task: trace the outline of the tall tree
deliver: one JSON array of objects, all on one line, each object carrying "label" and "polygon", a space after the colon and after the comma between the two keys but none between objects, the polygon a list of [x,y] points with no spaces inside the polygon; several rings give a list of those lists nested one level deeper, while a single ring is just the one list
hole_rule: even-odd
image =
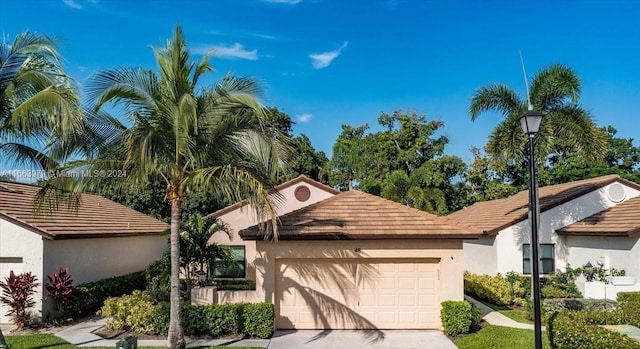
[{"label": "tall tree", "polygon": [[85,121],[72,80],[63,70],[56,42],[47,35],[27,31],[16,36],[12,42],[3,41],[0,45],[0,157],[7,161],[12,161],[20,165],[29,165],[41,169],[49,169],[55,167],[57,161],[62,160],[68,156],[66,144],[83,131]]},{"label": "tall tree", "polygon": [[[185,342],[180,322],[179,273],[179,237],[182,205],[192,191],[210,191],[234,201],[245,199],[256,209],[259,221],[265,222],[262,226],[271,237],[277,238],[277,226],[275,206],[270,194],[285,164],[283,147],[266,130],[267,119],[263,108],[256,99],[260,89],[254,80],[227,75],[213,87],[198,88],[198,83],[205,73],[212,71],[207,54],[198,62],[191,61],[181,28],[177,27],[173,37],[164,48],[153,48],[159,73],[137,68],[120,68],[98,72],[88,81],[86,92],[96,119],[91,128],[92,135],[101,135],[102,141],[95,158],[70,164],[71,170],[89,169],[93,171],[120,169],[126,172],[126,176],[119,177],[122,187],[142,187],[148,184],[150,178],[162,178],[165,184],[165,199],[171,204],[170,227],[171,276],[170,323],[166,348],[185,348]],[[51,186],[65,188],[74,192],[95,188],[98,181],[91,177],[82,177],[80,181],[71,183],[67,178],[53,178]],[[128,120],[129,127],[100,113],[108,104],[122,107]]]},{"label": "tall tree", "polygon": [[[578,103],[582,87],[579,78],[573,70],[563,65],[557,64],[545,68],[536,74],[531,82],[530,99],[533,109],[545,114],[535,141],[538,165],[542,166],[550,155],[570,151],[577,151],[590,163],[596,163],[604,157],[606,138],[602,131],[594,124],[592,115]],[[513,181],[517,186],[526,181],[526,171],[527,137],[521,130],[519,118],[527,112],[528,100],[520,96],[510,87],[497,83],[480,87],[472,97],[469,112],[473,121],[485,111],[494,111],[500,113],[505,119],[491,132],[486,148],[487,153],[492,159],[499,170],[505,171],[510,167],[515,170]],[[568,143],[572,144],[570,148],[562,147]]]}]

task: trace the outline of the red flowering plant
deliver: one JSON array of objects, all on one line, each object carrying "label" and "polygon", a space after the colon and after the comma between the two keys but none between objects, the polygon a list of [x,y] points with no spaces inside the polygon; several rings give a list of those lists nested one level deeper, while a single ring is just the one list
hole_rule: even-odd
[{"label": "red flowering plant", "polygon": [[31,317],[27,310],[35,305],[33,298],[37,284],[37,278],[29,272],[16,275],[13,271],[10,271],[10,276],[3,281],[0,281],[0,288],[2,291],[2,296],[0,296],[0,302],[8,305],[10,309],[5,315],[12,317],[16,326],[21,329],[28,325]]},{"label": "red flowering plant", "polygon": [[68,269],[61,267],[58,272],[48,275],[48,280],[45,286],[50,298],[51,298],[55,301],[57,310],[57,315],[61,317],[68,315],[69,310],[74,298],[75,287]]}]

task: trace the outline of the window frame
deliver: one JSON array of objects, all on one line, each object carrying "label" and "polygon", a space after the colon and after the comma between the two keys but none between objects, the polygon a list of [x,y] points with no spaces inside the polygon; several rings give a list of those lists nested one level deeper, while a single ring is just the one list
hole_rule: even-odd
[{"label": "window frame", "polygon": [[213,278],[218,279],[245,279],[247,275],[246,266],[246,245],[229,245],[228,247],[235,251],[242,249],[242,259],[234,260],[240,267],[241,272],[237,275],[231,275],[231,268],[226,268],[228,269],[222,270],[227,273],[219,273],[220,269],[218,268],[214,268],[213,273]]},{"label": "window frame", "polygon": [[[539,273],[541,275],[547,275],[555,271],[555,244],[551,243],[540,243],[539,246],[539,260],[540,258]],[[522,243],[522,260],[523,264],[522,269],[522,275],[531,275],[531,256],[530,243]],[[542,257],[542,251],[544,247],[548,247],[551,246],[551,257]],[[545,261],[551,261],[551,270],[547,270],[546,273],[544,269]],[[524,253],[526,249],[529,253]]]}]

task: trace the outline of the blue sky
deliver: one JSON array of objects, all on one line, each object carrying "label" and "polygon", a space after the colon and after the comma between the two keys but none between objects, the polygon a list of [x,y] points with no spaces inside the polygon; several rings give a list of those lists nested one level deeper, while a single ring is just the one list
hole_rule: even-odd
[{"label": "blue sky", "polygon": [[640,133],[640,66],[637,61],[640,51],[640,1],[473,1],[260,0],[193,0],[171,1],[79,0],[0,0],[0,32],[11,37],[27,29],[61,38],[66,70],[81,84],[95,70],[120,66],[139,66],[155,70],[151,46],[164,46],[177,24],[181,25],[192,53],[197,56],[213,48],[217,55],[210,61],[217,71],[206,82],[214,82],[227,72],[258,78],[264,86],[263,104],[280,108],[296,121],[294,132],[307,134],[316,148],[329,154],[342,125],[376,124],[378,114],[399,109],[411,110],[446,123],[442,131],[451,140],[445,152],[461,156],[467,163],[472,158],[468,150],[472,146],[483,147],[490,130],[501,120],[499,115],[488,113],[471,123],[468,111],[470,97],[479,86],[495,82],[508,84],[524,95],[525,91],[519,57],[522,50],[529,76],[549,64],[562,63],[574,69],[583,81],[582,104],[595,115],[599,126],[613,125],[624,138],[637,138]]}]

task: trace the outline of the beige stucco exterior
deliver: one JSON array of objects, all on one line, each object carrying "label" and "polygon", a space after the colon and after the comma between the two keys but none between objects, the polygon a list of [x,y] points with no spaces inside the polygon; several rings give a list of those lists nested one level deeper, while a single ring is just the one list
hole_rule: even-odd
[{"label": "beige stucco exterior", "polygon": [[[338,288],[347,286],[336,284],[336,275],[348,274],[354,265],[370,265],[386,265],[403,262],[407,265],[430,265],[429,270],[423,270],[427,273],[432,269],[434,278],[433,282],[434,290],[421,296],[436,297],[429,301],[435,308],[429,319],[422,328],[440,328],[439,311],[441,302],[445,300],[463,300],[463,264],[462,241],[455,239],[424,239],[420,240],[367,240],[345,241],[284,241],[274,242],[256,241],[257,253],[254,263],[256,272],[256,291],[233,292],[229,291],[218,291],[218,299],[220,303],[244,301],[266,301],[274,303],[276,307],[276,317],[279,324],[286,323],[286,319],[281,318],[280,304],[286,294],[292,293],[290,287],[300,291],[300,279],[290,278],[283,284],[283,266],[290,265],[304,266],[306,261],[313,268],[305,273],[307,280],[315,280],[322,284],[335,283]],[[318,328],[323,328],[322,318],[340,317],[342,313],[353,321],[362,324],[363,320],[350,304],[339,304],[339,302],[325,302],[323,307],[310,310],[323,312],[318,321]],[[353,283],[368,282],[377,278],[376,272],[370,275],[354,275]],[[305,296],[323,298],[321,294],[311,293]],[[367,316],[363,316],[367,321],[371,320]]]},{"label": "beige stucco exterior", "polygon": [[[256,241],[244,241],[239,237],[238,232],[243,229],[250,227],[258,223],[255,210],[248,205],[245,205],[217,216],[219,220],[227,224],[230,229],[231,237],[221,232],[216,233],[210,238],[209,243],[214,243],[235,246],[245,246],[246,268],[246,279],[252,280],[256,280],[255,266],[253,262],[256,258]],[[283,188],[279,192],[279,196],[271,196],[277,205],[276,214],[280,216],[326,199],[334,195],[334,194],[326,190],[310,184],[304,180],[293,185]],[[310,195],[306,201],[300,201],[296,199],[294,194],[296,189],[301,186],[309,187]]]},{"label": "beige stucco exterior", "polygon": [[[158,259],[168,246],[167,237],[155,234],[147,236],[128,236],[97,238],[54,240],[49,240],[37,233],[24,227],[0,218],[0,279],[4,280],[8,275],[9,271],[13,269],[16,273],[25,272],[32,272],[37,278],[39,285],[34,296],[36,304],[33,310],[37,313],[47,309],[44,288],[48,275],[58,271],[60,267],[68,268],[74,283],[79,284],[133,272],[143,270],[152,262]],[[6,307],[0,304],[0,323],[11,322],[5,315]],[[16,261],[21,257],[21,263],[6,263],[6,261]]]}]

